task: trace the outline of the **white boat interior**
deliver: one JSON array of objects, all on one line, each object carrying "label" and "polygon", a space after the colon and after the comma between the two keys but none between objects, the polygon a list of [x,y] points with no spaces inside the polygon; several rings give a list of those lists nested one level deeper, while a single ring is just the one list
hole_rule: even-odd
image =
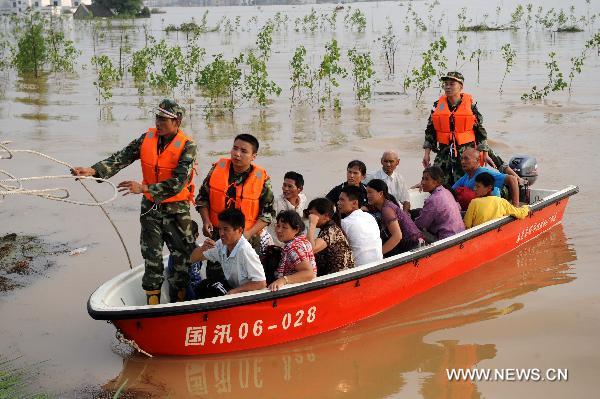
[{"label": "white boat interior", "polygon": [[[145,294],[141,286],[141,281],[144,270],[144,264],[125,271],[105,283],[94,292],[90,298],[89,305],[92,309],[101,311],[133,310],[147,308]],[[165,278],[161,293],[161,304],[152,307],[176,307],[184,304],[226,301],[234,296],[239,297],[261,294],[263,290],[185,302],[177,303],[169,303],[167,282]],[[545,199],[550,199],[566,190],[532,189],[530,191],[530,203],[534,204]],[[410,193],[411,197],[411,204],[413,208],[423,207],[423,201],[430,195],[413,189]],[[376,262],[316,278],[323,280],[337,277],[346,273],[351,273],[359,269],[366,269],[376,266],[381,262]],[[438,241],[428,246],[430,248],[459,236],[467,234],[475,229],[485,228],[492,221],[461,233],[455,236]],[[420,249],[415,250],[394,256],[399,260],[403,257],[407,257]],[[299,284],[291,284],[283,287],[282,291]],[[167,265],[167,256],[163,262]],[[393,259],[388,257],[385,261]],[[308,284],[312,282],[302,283],[301,284]]]}]

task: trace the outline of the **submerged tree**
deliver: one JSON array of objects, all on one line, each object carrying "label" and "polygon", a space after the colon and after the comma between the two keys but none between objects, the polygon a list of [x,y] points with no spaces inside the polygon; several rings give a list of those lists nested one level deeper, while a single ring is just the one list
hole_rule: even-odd
[{"label": "submerged tree", "polygon": [[46,42],[44,38],[44,20],[40,13],[29,11],[22,20],[23,24],[20,37],[18,37],[16,49],[13,49],[12,65],[17,69],[19,73],[32,74],[36,77],[38,77],[48,57]]}]

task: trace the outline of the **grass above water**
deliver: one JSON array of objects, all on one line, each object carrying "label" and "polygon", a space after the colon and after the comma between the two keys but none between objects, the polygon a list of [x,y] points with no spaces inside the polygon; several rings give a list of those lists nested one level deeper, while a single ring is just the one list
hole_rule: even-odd
[{"label": "grass above water", "polygon": [[31,393],[29,388],[35,376],[35,370],[26,368],[19,368],[14,364],[17,359],[7,359],[0,355],[0,399],[27,398],[41,399],[50,398],[49,394],[43,393]]}]

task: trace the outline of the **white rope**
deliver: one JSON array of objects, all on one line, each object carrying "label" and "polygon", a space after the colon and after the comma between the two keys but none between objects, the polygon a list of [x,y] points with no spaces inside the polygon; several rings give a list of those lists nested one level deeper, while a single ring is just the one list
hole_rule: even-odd
[{"label": "white rope", "polygon": [[139,347],[137,343],[133,340],[130,340],[124,337],[124,335],[117,327],[116,331],[115,336],[118,341],[129,345],[135,350],[151,358],[153,357],[151,354],[145,351]]},{"label": "white rope", "polygon": [[[43,198],[77,205],[92,206],[96,206],[100,208],[114,229],[122,245],[128,261],[130,269],[133,269],[131,258],[122,236],[114,222],[103,205],[112,202],[118,195],[117,187],[111,182],[105,179],[85,176],[62,175],[56,176],[39,176],[20,178],[16,177],[8,172],[0,169],[0,175],[4,175],[9,177],[9,179],[0,180],[0,198],[4,198],[9,195],[31,195]],[[65,188],[25,189],[22,183],[23,181],[44,180],[54,180],[56,179],[74,179],[79,182],[92,198],[95,202],[92,203],[70,200],[70,192]],[[75,169],[72,165],[40,152],[32,150],[20,150],[10,149],[6,146],[12,142],[3,140],[0,144],[0,159],[12,159],[15,153],[27,153],[39,156],[62,165],[71,170]],[[83,180],[91,180],[99,182],[106,182],[112,187],[113,191],[112,197],[106,201],[100,202],[85,184]],[[17,186],[6,184],[11,182],[17,183]],[[54,194],[50,193],[62,193],[62,195]]]},{"label": "white rope", "polygon": [[[117,187],[111,182],[105,179],[94,177],[66,175],[50,176],[17,177],[4,170],[0,170],[0,173],[9,177],[8,179],[0,179],[0,197],[11,195],[30,195],[52,200],[59,201],[76,205],[91,206],[101,206],[109,203],[115,200],[118,195]],[[93,181],[104,182],[109,184],[113,190],[113,195],[107,200],[100,202],[85,202],[68,199],[70,196],[68,189],[60,187],[40,189],[25,189],[22,182],[41,180],[55,180],[57,179],[95,180]],[[72,165],[40,152],[32,150],[10,149],[6,146],[11,142],[4,141],[0,143],[0,159],[12,159],[15,153],[27,153],[39,156],[62,165],[70,169],[74,169]],[[17,183],[18,186],[9,185],[3,183]],[[60,195],[52,195],[53,192],[63,193]]]},{"label": "white rope", "polygon": [[[17,195],[31,195],[41,197],[47,199],[78,205],[89,206],[99,206],[107,204],[115,200],[118,194],[117,187],[111,182],[105,179],[90,177],[67,175],[58,175],[56,176],[45,176],[23,177],[21,178],[13,177],[9,179],[0,179],[0,196]],[[108,183],[113,188],[113,195],[108,199],[102,202],[85,202],[68,199],[70,194],[67,188],[26,189],[22,187],[22,182],[41,180],[54,180],[57,179],[78,179],[99,181]],[[47,194],[56,191],[61,191],[65,193],[60,196]],[[9,186],[4,184],[10,182],[17,182],[20,187]],[[5,171],[0,169],[0,173],[9,174]]]}]

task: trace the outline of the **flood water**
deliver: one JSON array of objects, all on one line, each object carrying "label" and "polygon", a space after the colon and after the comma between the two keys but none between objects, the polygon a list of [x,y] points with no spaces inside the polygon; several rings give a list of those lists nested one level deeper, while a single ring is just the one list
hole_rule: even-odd
[{"label": "flood water", "polygon": [[[0,296],[0,354],[40,369],[31,387],[61,397],[87,397],[122,386],[133,397],[295,397],[423,398],[591,397],[599,387],[600,273],[597,268],[600,217],[597,149],[600,145],[597,123],[600,117],[600,56],[592,50],[573,82],[572,92],[551,93],[543,102],[523,103],[519,97],[534,85],[545,85],[548,53],[553,50],[566,79],[570,68],[570,58],[578,55],[599,24],[583,32],[552,35],[536,26],[528,36],[523,30],[467,33],[468,54],[480,47],[488,52],[482,59],[478,84],[476,62],[456,61],[456,14],[463,5],[474,22],[496,22],[496,6],[501,6],[500,22],[509,20],[517,2],[442,1],[433,14],[443,21],[438,33],[403,31],[407,3],[390,2],[352,4],[365,12],[368,27],[363,34],[346,31],[341,10],[336,31],[294,32],[294,17],[309,14],[311,6],[235,7],[209,8],[209,26],[224,16],[240,16],[245,32],[203,34],[199,42],[208,55],[223,53],[228,59],[252,45],[261,24],[280,10],[291,18],[286,31],[274,32],[269,74],[284,90],[265,110],[244,102],[232,117],[206,122],[203,116],[204,101],[196,91],[184,127],[198,142],[200,175],[204,177],[211,163],[228,151],[235,133],[252,132],[262,141],[257,163],[268,169],[277,195],[285,171],[294,170],[304,173],[308,197],[320,195],[345,179],[345,165],[352,159],[362,159],[372,171],[384,149],[395,148],[401,155],[400,171],[411,184],[420,178],[423,134],[431,103],[440,95],[436,87],[425,92],[423,104],[414,104],[414,91],[401,93],[405,70],[420,63],[420,53],[442,34],[448,41],[448,70],[460,69],[466,78],[465,90],[475,96],[494,149],[507,159],[523,152],[537,157],[540,174],[535,187],[559,189],[571,184],[580,186],[580,193],[570,199],[562,224],[537,239],[477,269],[369,319],[328,334],[260,350],[217,356],[187,358],[130,356],[114,339],[114,327],[88,317],[85,304],[90,294],[105,281],[129,267],[119,241],[100,209],[25,197],[8,196],[0,201],[0,234],[40,235],[46,241],[88,250],[78,256],[55,255],[55,266],[24,288]],[[0,141],[13,140],[12,148],[35,149],[74,165],[91,165],[136,138],[154,122],[150,108],[166,95],[149,91],[141,99],[129,81],[116,88],[107,107],[98,107],[90,58],[94,53],[89,22],[69,22],[71,36],[82,53],[76,76],[50,76],[34,80],[0,72]],[[339,115],[329,110],[320,115],[315,106],[290,107],[289,61],[296,46],[303,43],[314,66],[320,61],[325,43],[335,36],[344,52],[350,48],[371,49],[379,79],[372,102],[365,108],[355,106],[351,80],[345,79],[339,89],[343,108]],[[446,368],[474,368],[494,369],[568,369],[568,382],[447,381]],[[107,207],[123,236],[136,266],[142,261],[139,251],[139,197],[120,197]],[[202,19],[205,8],[164,8],[167,12],[136,23],[141,29],[129,32],[132,49],[144,47],[143,23],[160,40],[164,26]],[[26,154],[16,154],[13,160],[0,160],[0,168],[19,176],[61,175],[69,172],[64,167]],[[399,39],[395,80],[385,80],[376,39],[384,30],[389,15]],[[505,79],[503,95],[497,93],[505,69],[499,47],[509,42],[517,54],[514,67]],[[95,52],[117,58],[119,30],[108,30]],[[36,183],[33,187],[69,187],[74,199],[90,201],[77,183],[61,182]],[[137,163],[111,180],[140,179]],[[87,184],[101,200],[112,195],[106,185]],[[414,1],[413,7],[427,23],[427,5]],[[533,4],[568,9],[571,3],[546,1]],[[588,13],[586,1],[574,1],[577,16]],[[185,35],[172,33],[167,40],[185,44]],[[330,13],[334,5],[317,5],[316,11]],[[592,1],[589,13],[600,13],[600,3]]]}]

